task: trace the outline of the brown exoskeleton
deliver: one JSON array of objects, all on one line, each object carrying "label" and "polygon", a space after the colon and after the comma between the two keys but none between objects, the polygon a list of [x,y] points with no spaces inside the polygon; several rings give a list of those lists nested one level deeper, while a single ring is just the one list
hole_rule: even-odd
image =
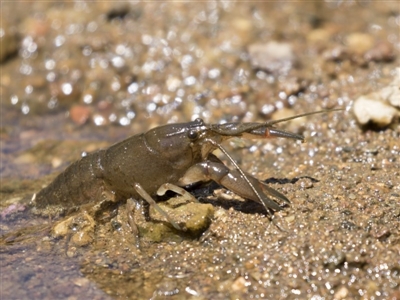
[{"label": "brown exoskeleton", "polygon": [[[39,192],[33,201],[37,208],[44,208],[48,206],[54,206],[64,209],[78,207],[98,201],[99,192],[111,192],[117,201],[121,199],[138,198],[144,199],[162,213],[175,228],[180,229],[158,206],[151,196],[162,195],[167,190],[172,190],[181,194],[187,192],[181,188],[196,182],[213,180],[224,187],[245,198],[261,203],[269,213],[271,209],[277,212],[283,208],[276,201],[289,203],[288,198],[242,170],[221,145],[224,141],[233,137],[258,138],[281,137],[304,141],[304,136],[274,128],[274,124],[314,114],[332,111],[328,110],[303,114],[283,119],[261,123],[242,123],[206,124],[200,119],[187,123],[173,124],[157,127],[141,134],[135,135],[108,148],[89,154],[71,165],[48,186]],[[219,148],[228,158],[234,166],[233,171],[224,165],[212,152]]]}]

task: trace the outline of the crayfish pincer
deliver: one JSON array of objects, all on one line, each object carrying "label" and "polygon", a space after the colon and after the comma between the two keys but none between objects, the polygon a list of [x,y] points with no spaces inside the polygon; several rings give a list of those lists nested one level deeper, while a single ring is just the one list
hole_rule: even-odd
[{"label": "crayfish pincer", "polygon": [[[287,197],[242,170],[222,146],[222,142],[233,137],[260,138],[281,137],[304,141],[304,136],[274,128],[275,124],[297,118],[319,113],[334,111],[334,109],[303,114],[283,119],[261,123],[241,123],[207,124],[200,118],[188,123],[171,124],[154,128],[144,133],[135,135],[108,148],[87,155],[71,165],[48,186],[35,195],[32,200],[37,209],[51,209],[65,211],[100,202],[102,192],[113,196],[115,201],[126,200],[130,198],[142,198],[161,213],[176,229],[181,229],[156,203],[153,197],[157,195],[163,195],[166,190],[172,190],[177,193],[192,196],[182,188],[197,182],[212,180],[242,197],[261,203],[268,212],[282,210],[280,203],[284,202],[289,203]],[[232,163],[234,169],[230,169],[211,152],[219,148]]]}]

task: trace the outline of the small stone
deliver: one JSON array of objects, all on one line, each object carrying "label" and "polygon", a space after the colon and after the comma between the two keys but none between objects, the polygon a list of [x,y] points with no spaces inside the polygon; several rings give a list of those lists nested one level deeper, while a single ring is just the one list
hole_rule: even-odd
[{"label": "small stone", "polygon": [[343,299],[347,298],[347,297],[349,293],[348,289],[345,287],[343,286],[339,288],[334,295],[334,299]]},{"label": "small stone", "polygon": [[186,223],[186,227],[188,231],[196,235],[198,235],[205,231],[209,227],[214,211],[214,207],[210,204],[188,203],[183,210],[191,212],[191,217],[187,219]]},{"label": "small stone", "polygon": [[383,240],[387,238],[391,235],[391,233],[390,229],[385,226],[383,226],[383,227],[376,230],[372,233],[372,236],[380,240]]},{"label": "small stone", "polygon": [[233,291],[244,292],[248,289],[247,288],[248,283],[244,277],[238,277],[233,283],[231,287]]},{"label": "small stone", "polygon": [[376,92],[361,96],[355,100],[353,110],[357,119],[360,124],[365,124],[371,121],[372,122],[381,127],[389,125],[395,117],[399,115],[399,111],[394,107],[400,107],[400,68],[396,68],[396,73],[392,82],[377,92]]},{"label": "small stone", "polygon": [[87,286],[91,283],[90,282],[87,278],[78,278],[73,281],[76,286],[83,287]]},{"label": "small stone", "polygon": [[308,189],[313,187],[313,183],[311,179],[307,178],[302,178],[300,181],[300,185],[302,189]]},{"label": "small stone", "polygon": [[330,38],[332,33],[328,30],[324,28],[319,28],[311,31],[307,36],[307,40],[312,43],[326,43],[328,42]]},{"label": "small stone", "polygon": [[141,236],[142,236],[154,242],[169,241],[180,241],[184,236],[199,237],[203,232],[209,228],[212,219],[214,215],[214,207],[210,204],[206,204],[190,202],[179,206],[175,208],[171,208],[171,204],[175,202],[174,198],[172,198],[165,202],[161,202],[158,204],[162,210],[166,212],[172,220],[185,230],[180,231],[173,228],[157,211],[150,207],[150,221],[140,222],[137,225]]},{"label": "small stone", "polygon": [[67,257],[71,258],[76,256],[77,252],[77,248],[75,247],[70,247],[66,252]]},{"label": "small stone", "polygon": [[364,125],[371,121],[372,122],[381,127],[389,125],[392,121],[394,117],[398,115],[397,110],[388,104],[384,102],[380,101],[378,93],[373,93],[366,96],[362,96],[357,99],[354,104],[353,110],[355,115],[357,119],[360,124]]},{"label": "small stone", "polygon": [[75,124],[81,125],[85,124],[89,118],[91,113],[90,108],[91,107],[80,105],[75,105],[71,107],[70,112],[70,117]]},{"label": "small stone", "polygon": [[69,226],[72,219],[72,217],[69,218],[60,222],[53,226],[52,231],[52,236],[55,238],[63,237],[67,235],[70,231],[70,230]]},{"label": "small stone", "polygon": [[295,220],[295,216],[293,215],[289,215],[291,216],[285,217],[285,221],[289,224],[292,224]]},{"label": "small stone", "polygon": [[349,52],[357,54],[363,54],[365,53],[372,48],[374,44],[374,40],[372,36],[368,34],[362,33],[353,33],[349,35],[346,38],[345,42],[349,51]]},{"label": "small stone", "polygon": [[272,41],[265,44],[253,44],[249,46],[248,51],[250,56],[250,60],[253,67],[256,68],[265,70],[269,72],[274,72],[285,73],[289,71],[293,66],[295,62],[295,56],[293,52],[291,44],[287,43],[283,43]]},{"label": "small stone", "polygon": [[63,160],[62,159],[58,157],[54,157],[51,161],[51,164],[54,169],[55,169],[61,166],[63,162]]},{"label": "small stone", "polygon": [[88,245],[92,243],[94,239],[94,235],[93,231],[88,231],[82,230],[72,235],[70,242],[74,245],[78,247],[83,247]]},{"label": "small stone", "polygon": [[348,196],[350,200],[355,200],[357,198],[355,194],[351,193],[352,194],[348,194],[350,195]]},{"label": "small stone", "polygon": [[377,44],[371,49],[366,52],[364,56],[364,58],[368,61],[383,61],[387,62],[392,61],[395,57],[395,53],[393,47],[389,42],[383,41]]}]

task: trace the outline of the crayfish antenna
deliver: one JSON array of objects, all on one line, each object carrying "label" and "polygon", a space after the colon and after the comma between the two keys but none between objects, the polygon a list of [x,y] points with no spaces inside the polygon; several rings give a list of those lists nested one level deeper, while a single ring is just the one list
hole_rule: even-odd
[{"label": "crayfish antenna", "polygon": [[303,117],[311,115],[331,112],[336,111],[341,111],[345,109],[339,108],[337,109],[323,110],[306,113],[290,117],[277,120],[269,121],[265,122],[264,124],[267,128],[266,127],[264,135],[266,138],[271,137],[277,137],[293,139],[302,141],[304,144],[305,140],[305,137],[301,135],[290,132],[285,130],[273,128],[272,125]]},{"label": "crayfish antenna", "polygon": [[247,123],[250,124],[246,127],[243,127],[240,133],[244,138],[254,139],[255,138],[273,138],[277,137],[298,140],[305,142],[305,136],[291,132],[273,127],[276,124],[306,116],[317,114],[326,113],[334,111],[340,111],[345,109],[332,109],[330,110],[324,110],[306,113],[290,117],[277,120],[268,121],[264,123]]},{"label": "crayfish antenna", "polygon": [[311,115],[326,113],[337,111],[342,111],[346,109],[342,108],[337,108],[335,109],[322,110],[318,111],[310,112],[289,117],[281,119],[268,121],[263,124],[266,126],[270,126],[275,124],[284,122],[299,118]]}]

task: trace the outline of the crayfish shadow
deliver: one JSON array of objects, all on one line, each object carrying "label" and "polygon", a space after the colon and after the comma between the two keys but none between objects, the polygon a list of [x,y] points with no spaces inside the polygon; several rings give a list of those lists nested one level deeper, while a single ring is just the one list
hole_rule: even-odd
[{"label": "crayfish shadow", "polygon": [[198,200],[202,203],[208,203],[213,205],[214,206],[220,207],[228,211],[231,207],[232,208],[237,211],[248,214],[257,214],[268,215],[268,214],[263,206],[263,205],[253,201],[247,199],[243,201],[231,199],[232,200],[227,200],[216,197],[217,198],[201,198]]},{"label": "crayfish shadow", "polygon": [[[222,198],[215,195],[215,191],[219,189],[223,189],[223,187],[215,182],[212,181],[210,182],[192,186],[189,191],[198,200],[203,203],[209,203],[215,206],[218,206],[227,210],[231,208],[241,212],[251,214],[260,213],[264,215],[269,215],[262,204],[251,200],[245,199],[244,201],[240,200],[232,199],[227,200]],[[319,182],[319,180],[314,178],[310,176],[299,176],[291,179],[287,178],[276,178],[272,177],[261,181],[266,184],[293,184],[297,183],[300,179],[308,179],[314,183]],[[280,206],[283,208],[289,205],[284,203]]]},{"label": "crayfish shadow", "polygon": [[[225,199],[222,197],[217,195],[216,191],[225,188],[215,182],[212,181],[207,183],[203,183],[199,185],[192,186],[189,191],[192,195],[202,203],[208,203],[222,208],[228,210],[232,208],[237,211],[239,211],[248,214],[259,214],[267,215],[271,214],[267,212],[262,204],[248,199],[241,200],[235,199]],[[268,179],[262,182],[269,183],[278,183],[282,184],[293,183],[297,182],[301,177],[300,178],[290,179],[274,179],[276,178]],[[280,206],[283,208],[287,206],[287,203]],[[312,181],[317,180],[311,179]]]},{"label": "crayfish shadow", "polygon": [[314,178],[310,176],[302,176],[298,177],[295,177],[291,179],[285,178],[276,178],[272,177],[262,181],[267,184],[286,184],[291,183],[289,184],[294,184],[298,181],[302,179],[309,179],[314,183],[319,182],[319,180]]}]

